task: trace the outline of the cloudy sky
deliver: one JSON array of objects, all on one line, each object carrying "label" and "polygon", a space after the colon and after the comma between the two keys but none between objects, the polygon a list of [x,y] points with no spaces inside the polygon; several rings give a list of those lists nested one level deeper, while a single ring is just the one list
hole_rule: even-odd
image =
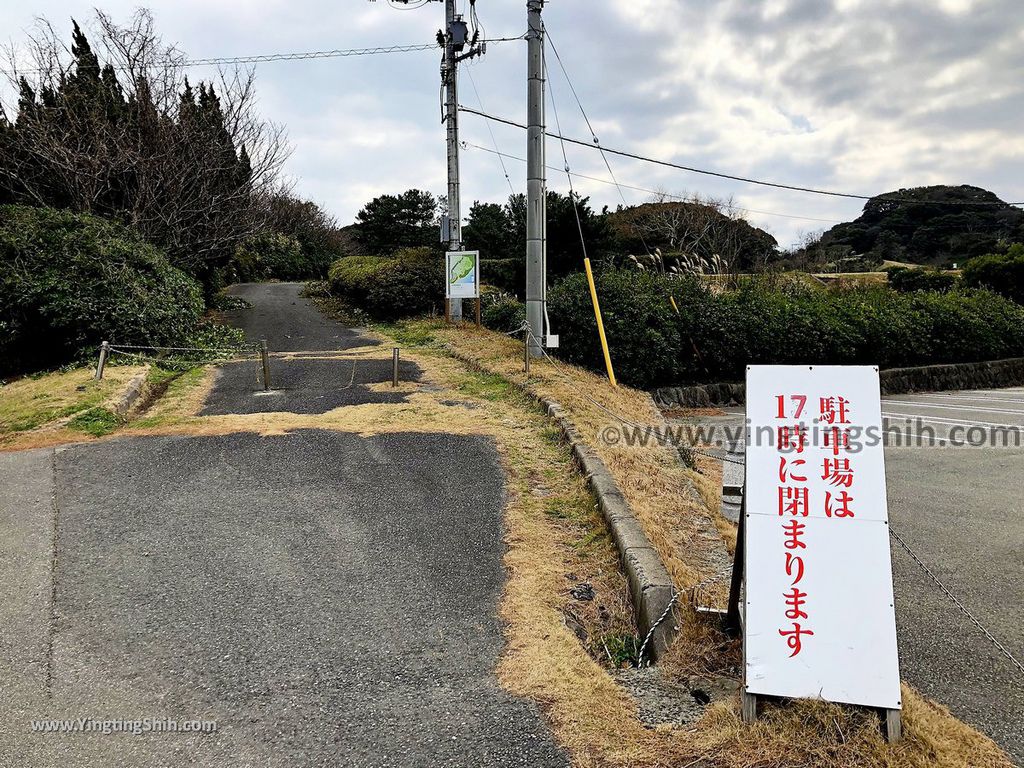
[{"label": "cloudy sky", "polygon": [[[991,189],[1009,202],[1024,201],[1024,5],[1015,0],[550,0],[544,13],[549,33],[603,144],[678,163],[791,184],[871,194],[908,186],[969,183]],[[371,57],[265,63],[256,67],[261,109],[267,118],[286,126],[294,151],[286,167],[300,194],[315,199],[347,224],[372,196],[417,187],[443,194],[445,183],[444,131],[439,121],[438,53],[430,51]],[[443,4],[434,1],[419,9],[398,9],[384,0],[179,0],[150,4],[162,36],[196,58],[431,42],[443,19]],[[612,168],[622,185],[674,193],[733,197],[751,222],[772,232],[785,247],[805,233],[857,216],[859,203],[740,184],[611,157]],[[462,80],[462,104],[521,121],[525,120],[525,42],[494,43],[484,58],[470,63]],[[25,0],[0,7],[1,34],[16,44],[39,15],[68,30],[71,16],[86,20],[97,2],[117,19],[126,20],[137,3],[114,0]],[[463,155],[464,209],[475,199],[499,201],[510,188],[496,156],[471,146]],[[525,136],[518,129],[494,125],[467,114],[461,122],[465,142],[525,157]],[[478,11],[489,37],[515,36],[526,30],[524,0],[477,0]],[[589,139],[587,128],[553,56],[549,60],[552,90],[565,134]],[[587,148],[568,147],[574,172],[608,180],[602,157]],[[576,185],[599,206],[621,203],[620,191],[610,184],[582,179]],[[525,163],[511,158],[505,162],[513,189],[525,190]],[[621,189],[630,204],[651,198],[649,191]],[[562,167],[559,146],[549,139],[549,164]],[[550,173],[550,187],[567,190],[564,171]],[[193,78],[215,74],[209,67],[197,69]]]}]

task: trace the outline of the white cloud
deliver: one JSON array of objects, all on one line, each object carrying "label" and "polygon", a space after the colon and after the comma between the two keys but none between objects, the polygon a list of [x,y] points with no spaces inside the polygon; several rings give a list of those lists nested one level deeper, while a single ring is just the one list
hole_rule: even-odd
[{"label": "white cloud", "polygon": [[[545,9],[547,25],[603,144],[696,166],[793,184],[875,194],[909,184],[968,183],[991,188],[1006,199],[1024,200],[1024,149],[1018,121],[1024,110],[1024,22],[1017,0],[940,0],[935,4],[911,0],[724,0],[560,0]],[[437,53],[425,52],[380,57],[266,64],[257,68],[261,105],[269,119],[286,124],[296,149],[287,167],[300,192],[321,201],[347,222],[371,196],[414,186],[444,192],[444,132],[439,122]],[[238,0],[186,0],[154,7],[159,29],[195,57],[431,42],[442,18],[439,3],[400,13],[384,2],[242,2]],[[618,179],[632,186],[730,196],[749,209],[828,219],[851,218],[859,213],[859,204],[722,181],[612,157]],[[517,42],[494,45],[472,69],[486,111],[520,120],[525,114],[525,45]],[[60,25],[71,15],[87,18],[93,0],[35,0],[30,7],[7,4],[0,11],[0,23],[15,38],[40,13]],[[463,200],[504,198],[509,190],[495,156],[469,149],[463,163]],[[490,36],[517,34],[525,28],[525,2],[480,4],[479,11]],[[590,136],[552,56],[549,63],[564,132],[586,139]],[[751,221],[772,230],[784,244],[825,223],[751,213]],[[569,159],[576,171],[605,179],[607,172],[598,153],[572,146]],[[501,150],[523,156],[526,138],[516,128],[492,127]],[[581,180],[578,187],[599,205],[621,202],[614,186]],[[462,122],[465,139],[489,148],[492,139],[481,119],[466,115]],[[129,0],[115,0],[104,7],[120,19],[131,13]],[[509,159],[507,167],[516,189],[523,187],[523,164]],[[560,149],[551,142],[548,162],[561,166]],[[551,186],[565,190],[564,174],[551,173]],[[647,194],[624,189],[627,201],[640,202]],[[463,104],[477,104],[464,78]]]}]

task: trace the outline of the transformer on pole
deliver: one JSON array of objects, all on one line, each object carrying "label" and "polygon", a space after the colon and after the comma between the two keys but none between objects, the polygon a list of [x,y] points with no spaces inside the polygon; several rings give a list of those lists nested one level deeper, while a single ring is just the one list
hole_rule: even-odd
[{"label": "transformer on pole", "polygon": [[[437,41],[444,51],[441,67],[441,81],[445,91],[443,121],[446,126],[447,160],[447,211],[441,222],[441,237],[448,251],[459,251],[462,246],[461,221],[458,97],[458,64],[462,61],[481,55],[486,52],[486,43],[478,40],[480,29],[471,30],[463,17],[456,12],[456,0],[445,0],[445,28],[438,32]],[[462,316],[462,299],[452,299],[450,303],[450,319],[457,322]],[[411,0],[394,0],[407,6]],[[471,16],[475,23],[475,10]],[[470,0],[471,8],[476,0]]]}]

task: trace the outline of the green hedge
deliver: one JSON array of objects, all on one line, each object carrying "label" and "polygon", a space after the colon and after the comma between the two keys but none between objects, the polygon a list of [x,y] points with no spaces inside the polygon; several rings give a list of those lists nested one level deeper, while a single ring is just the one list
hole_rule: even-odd
[{"label": "green hedge", "polygon": [[1005,254],[990,254],[968,261],[963,270],[963,279],[966,285],[989,289],[1024,305],[1024,244],[1013,244]]},{"label": "green hedge", "polygon": [[293,280],[323,279],[326,275],[332,256],[326,253],[317,254],[307,251],[296,238],[276,232],[268,232],[247,238],[237,249],[227,270],[229,282],[256,282],[270,279]]},{"label": "green hedge", "polygon": [[199,283],[170,265],[162,251],[143,241],[133,230],[93,216],[43,208],[0,206],[0,374],[24,372],[60,365],[92,353],[103,339],[125,344],[177,345],[196,332],[204,307]]},{"label": "green hedge", "polygon": [[343,258],[333,263],[329,271],[329,284],[333,294],[344,298],[376,318],[389,320],[442,311],[444,303],[444,260],[428,248],[401,249],[392,257],[369,256],[356,256]]},{"label": "green hedge", "polygon": [[931,291],[946,292],[956,287],[958,279],[956,275],[929,269],[919,268],[893,267],[888,270],[888,282],[891,287],[900,292],[923,291]]},{"label": "green hedge", "polygon": [[481,319],[484,326],[502,333],[510,333],[522,328],[526,318],[525,305],[519,301],[512,294],[493,290],[483,292],[481,299]]},{"label": "green hedge", "polygon": [[[742,379],[746,364],[873,364],[884,368],[993,359],[1024,355],[1024,308],[987,291],[964,289],[944,293],[928,292],[899,293],[883,286],[820,289],[795,286],[768,286],[759,281],[747,281],[737,290],[715,293],[695,280],[667,280],[651,274],[631,271],[605,271],[597,276],[598,290],[616,374],[625,382],[642,387]],[[585,276],[572,274],[549,291],[549,311],[555,332],[561,334],[560,356],[598,371],[604,368]],[[674,298],[679,310],[678,315],[671,306],[670,297]]]}]

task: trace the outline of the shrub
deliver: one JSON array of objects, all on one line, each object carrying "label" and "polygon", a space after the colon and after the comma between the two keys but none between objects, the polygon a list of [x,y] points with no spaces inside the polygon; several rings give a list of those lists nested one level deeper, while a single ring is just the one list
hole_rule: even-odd
[{"label": "shrub", "polygon": [[946,292],[953,289],[957,283],[956,275],[928,269],[899,267],[893,267],[888,270],[888,282],[891,287],[900,292],[923,291]]},{"label": "shrub", "polygon": [[345,257],[333,263],[329,271],[329,280],[332,293],[348,300],[375,318],[389,320],[429,313],[438,310],[444,303],[444,276],[443,259],[428,248],[410,248],[397,251],[392,257],[363,256]]},{"label": "shrub", "polygon": [[21,206],[1,206],[0,217],[0,373],[18,372],[60,365],[93,351],[103,339],[125,344],[179,345],[197,330],[203,309],[202,293],[197,282],[169,264],[163,252],[144,241],[132,230],[90,215]]},{"label": "shrub", "polygon": [[[599,273],[596,278],[604,325],[612,350],[616,372],[623,380],[644,385],[653,381],[672,381],[678,377],[685,354],[680,328],[669,300],[668,282],[659,277],[641,272],[609,270]],[[600,344],[586,276],[578,273],[564,278],[549,291],[549,312],[554,331],[561,336],[559,354],[570,361],[603,370],[603,355]],[[687,286],[697,289],[695,283],[687,282]]]},{"label": "shrub", "polygon": [[510,333],[523,327],[526,317],[525,305],[513,296],[503,291],[483,291],[481,299],[482,304],[481,308],[482,324],[488,328],[504,333]]},{"label": "shrub", "polygon": [[307,253],[297,239],[277,232],[267,232],[247,239],[237,248],[228,270],[229,276],[233,282],[255,282],[269,279],[300,280],[323,278],[327,272],[329,257],[319,257],[315,254]]},{"label": "shrub", "polygon": [[1024,244],[1017,243],[1011,246],[1006,254],[988,254],[968,261],[963,270],[963,280],[966,285],[988,289],[1013,300],[1020,304],[1024,304]]},{"label": "shrub", "polygon": [[521,296],[525,288],[525,261],[522,257],[512,259],[481,259],[481,280],[487,285],[492,286],[514,296]]},{"label": "shrub", "polygon": [[329,269],[328,274],[329,286],[332,293],[347,296],[362,288],[364,282],[373,276],[388,262],[388,258],[377,256],[350,256],[335,261]]},{"label": "shrub", "polygon": [[[642,387],[742,379],[746,364],[868,364],[891,367],[994,359],[1024,354],[1024,308],[984,290],[920,291],[902,294],[883,286],[858,286],[823,289],[791,285],[767,285],[759,280],[745,280],[734,290],[716,293],[695,280],[666,280],[652,274],[632,271],[606,271],[595,277],[616,373],[625,382]],[[549,310],[555,332],[561,334],[560,356],[598,371],[604,368],[586,278],[575,274],[558,283],[549,293]]]}]

